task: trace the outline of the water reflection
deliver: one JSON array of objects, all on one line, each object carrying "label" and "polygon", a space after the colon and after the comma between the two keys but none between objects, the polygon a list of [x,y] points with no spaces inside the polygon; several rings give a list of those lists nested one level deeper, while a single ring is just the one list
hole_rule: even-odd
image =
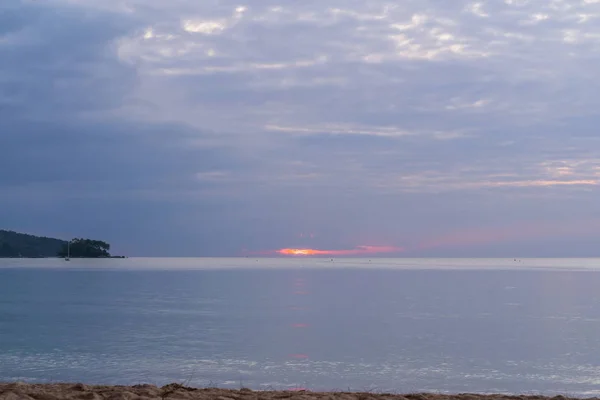
[{"label": "water reflection", "polygon": [[212,382],[221,386],[263,388],[265,384],[282,389],[308,386],[311,390],[367,387],[391,391],[477,391],[532,392],[585,394],[597,391],[600,364],[600,274],[596,272],[532,271],[337,270],[298,269],[290,270],[163,271],[132,271],[0,270],[0,380],[58,380],[129,384],[141,381],[161,384],[193,377],[189,384],[203,386]]},{"label": "water reflection", "polygon": [[[294,305],[290,309],[294,315],[293,317],[295,321],[291,325],[295,332],[303,331],[310,326],[308,323],[297,319],[306,314],[308,310],[307,303],[307,296],[310,292],[307,288],[307,282],[306,278],[296,276],[292,282],[292,291],[296,300]],[[302,349],[303,345],[301,344],[308,342],[304,336],[301,333],[300,336],[295,336],[294,348],[300,349],[301,352],[292,354],[291,353],[290,358],[296,361],[308,362],[309,356],[306,352],[306,349]],[[305,386],[296,385],[296,386],[289,390],[307,390]],[[293,380],[297,379],[297,377],[289,377]]]}]

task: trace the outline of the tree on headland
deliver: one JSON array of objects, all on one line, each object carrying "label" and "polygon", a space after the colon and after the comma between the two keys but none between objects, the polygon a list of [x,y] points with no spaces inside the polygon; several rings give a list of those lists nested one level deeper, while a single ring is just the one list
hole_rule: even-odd
[{"label": "tree on headland", "polygon": [[93,240],[80,238],[76,238],[70,241],[70,245],[65,243],[57,255],[60,257],[67,257],[68,254],[73,258],[106,258],[111,257],[109,252],[110,248],[110,244],[99,240]]},{"label": "tree on headland", "polygon": [[11,258],[22,257],[30,258],[51,257],[55,257],[57,253],[67,241],[52,238],[36,236],[28,234],[19,233],[12,231],[0,229],[0,258],[7,257]]},{"label": "tree on headland", "polygon": [[6,257],[10,258],[19,257],[19,252],[10,244],[5,242],[1,242],[3,243],[0,243],[0,257]]}]

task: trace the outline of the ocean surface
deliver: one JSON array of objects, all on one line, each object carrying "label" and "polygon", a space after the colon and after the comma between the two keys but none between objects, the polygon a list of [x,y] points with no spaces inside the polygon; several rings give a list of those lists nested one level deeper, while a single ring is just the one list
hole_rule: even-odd
[{"label": "ocean surface", "polygon": [[600,259],[251,259],[130,259],[118,260],[0,260],[0,381],[109,383],[123,384],[179,382],[194,386],[212,386],[225,388],[339,390],[401,392],[407,391],[540,393],[591,396],[600,394]]}]

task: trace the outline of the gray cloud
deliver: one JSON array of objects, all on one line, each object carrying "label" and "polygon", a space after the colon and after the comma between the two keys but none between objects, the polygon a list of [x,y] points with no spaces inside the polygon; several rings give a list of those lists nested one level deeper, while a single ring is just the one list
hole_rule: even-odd
[{"label": "gray cloud", "polygon": [[[527,252],[526,242],[541,256],[548,241],[598,234],[583,225],[599,209],[594,200],[600,180],[600,147],[595,132],[598,99],[594,81],[600,41],[600,3],[588,2],[507,0],[502,2],[381,1],[310,1],[285,5],[266,0],[250,4],[228,1],[212,4],[193,1],[90,0],[84,4],[68,0],[54,0],[46,3],[7,1],[0,8],[0,216],[11,228],[69,235],[97,235],[115,241],[129,254],[233,255],[243,251],[295,246],[350,247],[363,244],[408,246],[414,254],[497,255],[515,251]],[[510,232],[487,235],[489,243],[473,242],[465,232]],[[519,224],[549,224],[550,237]],[[450,242],[439,239],[453,233],[464,241]],[[314,232],[312,240],[297,236],[303,232]],[[439,247],[420,248],[430,241]]]}]

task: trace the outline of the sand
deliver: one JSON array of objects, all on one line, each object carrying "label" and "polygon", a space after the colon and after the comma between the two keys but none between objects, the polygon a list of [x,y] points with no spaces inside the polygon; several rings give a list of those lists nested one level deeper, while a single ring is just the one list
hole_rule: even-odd
[{"label": "sand", "polygon": [[[60,399],[91,400],[181,399],[188,400],[277,400],[281,399],[292,400],[540,400],[551,399],[550,397],[538,396],[477,395],[473,394],[444,395],[438,394],[408,394],[404,395],[392,394],[330,392],[323,393],[306,391],[254,391],[247,389],[236,390],[218,389],[199,389],[186,387],[178,384],[172,384],[161,387],[150,385],[122,386],[91,386],[80,384],[34,384],[14,383],[4,384],[0,383],[0,400],[56,400]],[[557,396],[553,400],[567,400],[567,397]]]}]

